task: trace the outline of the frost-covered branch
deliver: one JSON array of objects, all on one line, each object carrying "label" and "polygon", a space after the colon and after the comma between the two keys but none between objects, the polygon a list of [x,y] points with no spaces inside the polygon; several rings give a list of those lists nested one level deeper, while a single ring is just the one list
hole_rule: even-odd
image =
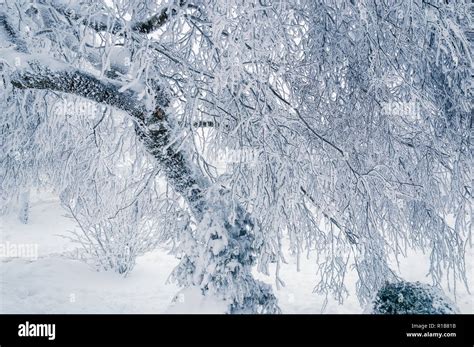
[{"label": "frost-covered branch", "polygon": [[11,75],[11,84],[17,88],[24,89],[40,89],[67,93],[83,97],[93,101],[111,106],[127,112],[137,123],[137,130],[144,143],[152,155],[157,158],[176,190],[184,195],[189,202],[198,219],[202,218],[202,191],[206,186],[206,180],[193,178],[194,174],[192,169],[187,162],[183,153],[175,150],[172,144],[174,139],[168,117],[162,107],[167,106],[157,106],[153,112],[148,111],[143,103],[137,100],[137,94],[129,90],[121,91],[123,86],[116,82],[106,79],[100,79],[86,72],[66,66],[58,68],[42,65],[37,61],[30,62],[31,68],[17,71]]},{"label": "frost-covered branch", "polygon": [[27,53],[27,45],[25,41],[19,36],[17,30],[15,30],[11,21],[6,13],[0,11],[0,38],[4,38],[15,45],[18,51],[23,53]]},{"label": "frost-covered branch", "polygon": [[[177,15],[178,12],[176,8],[169,6],[165,6],[160,12],[151,16],[147,19],[139,22],[134,23],[132,26],[132,30],[142,33],[148,34],[153,32],[157,30],[167,23],[172,17]],[[178,0],[176,6],[181,7],[196,8],[196,6],[190,4],[188,0]]]},{"label": "frost-covered branch", "polygon": [[[90,27],[99,32],[109,32],[113,34],[117,34],[122,32],[127,28],[123,20],[111,20],[110,15],[105,7],[102,8],[103,13],[98,13],[88,16],[84,16],[82,6],[75,6],[68,1],[50,1],[42,0],[37,3],[42,6],[49,6],[53,8],[59,13],[71,20],[80,21],[85,25]],[[130,30],[143,34],[149,34],[159,29],[178,13],[177,8],[197,8],[191,4],[186,0],[178,0],[174,6],[164,6],[156,13],[143,20],[133,22],[130,26]]]},{"label": "frost-covered branch", "polygon": [[114,81],[102,78],[98,78],[87,72],[59,63],[59,67],[49,63],[45,63],[31,58],[28,62],[31,68],[17,70],[10,76],[12,85],[21,89],[35,89],[48,90],[72,94],[83,97],[96,102],[105,104],[127,112],[138,121],[143,122],[145,119],[146,109],[144,104],[137,100],[137,94],[129,90],[121,91],[122,85]]}]

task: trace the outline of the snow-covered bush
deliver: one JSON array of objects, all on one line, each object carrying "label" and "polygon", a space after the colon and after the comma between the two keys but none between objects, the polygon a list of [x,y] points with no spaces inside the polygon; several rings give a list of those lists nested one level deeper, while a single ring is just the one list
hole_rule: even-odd
[{"label": "snow-covered bush", "polygon": [[154,248],[157,244],[158,238],[154,236],[154,231],[152,223],[148,224],[140,218],[136,209],[132,208],[128,208],[117,213],[115,216],[94,218],[93,216],[83,213],[79,215],[71,210],[71,214],[80,227],[80,231],[71,231],[71,240],[80,244],[81,248],[77,250],[79,259],[83,260],[99,269],[106,270],[111,270],[124,275],[128,274],[133,268],[137,257]]},{"label": "snow-covered bush", "polygon": [[186,288],[199,287],[204,296],[211,296],[227,302],[229,313],[280,313],[277,302],[270,286],[253,278],[251,274],[251,270],[256,261],[256,257],[262,244],[261,239],[261,232],[249,214],[240,206],[225,199],[230,193],[212,187],[208,192],[206,199],[210,205],[206,207],[202,220],[192,231],[188,225],[181,247],[182,258],[180,263],[173,272],[173,278],[180,285]]},{"label": "snow-covered bush", "polygon": [[140,174],[134,175],[129,173],[125,176],[133,179],[116,177],[111,181],[108,174],[101,173],[98,169],[95,179],[82,181],[79,177],[73,186],[68,186],[60,194],[61,201],[77,224],[80,228],[71,231],[70,239],[79,245],[78,253],[79,258],[96,267],[100,270],[110,270],[126,275],[133,269],[137,257],[156,248],[158,244],[174,240],[174,228],[179,218],[179,206],[163,194],[159,193],[156,172],[152,171],[144,176]]},{"label": "snow-covered bush", "polygon": [[441,289],[425,284],[418,282],[413,283],[411,282],[400,281],[395,283],[386,283],[378,292],[372,304],[371,312],[375,314],[450,314],[459,313],[459,310],[453,302],[445,296]]}]

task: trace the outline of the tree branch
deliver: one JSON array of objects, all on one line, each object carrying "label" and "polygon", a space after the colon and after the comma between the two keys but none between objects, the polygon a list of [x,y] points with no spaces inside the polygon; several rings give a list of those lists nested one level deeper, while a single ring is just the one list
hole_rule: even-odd
[{"label": "tree branch", "polygon": [[11,82],[14,87],[21,89],[34,89],[55,91],[74,95],[86,98],[95,102],[105,104],[127,112],[136,123],[135,130],[149,153],[155,157],[173,188],[185,198],[197,220],[202,219],[205,202],[203,198],[203,191],[208,187],[209,183],[207,179],[199,173],[185,153],[175,145],[177,133],[165,110],[167,106],[166,98],[160,95],[161,104],[159,103],[153,111],[148,111],[142,102],[137,100],[135,93],[129,90],[122,92],[120,83],[104,78],[100,79],[86,72],[63,65],[59,68],[41,65],[38,61],[31,61],[29,69],[14,72],[11,77]]},{"label": "tree branch", "polygon": [[11,23],[6,13],[0,12],[0,30],[4,32],[6,38],[9,42],[14,44],[16,46],[16,50],[23,53],[27,53],[28,51],[26,43],[24,41],[18,34]]},{"label": "tree branch", "polygon": [[[83,24],[99,32],[102,31],[108,31],[114,34],[116,34],[125,29],[125,27],[121,21],[117,20],[110,21],[110,16],[102,14],[96,14],[88,18],[82,15],[78,6],[74,7],[69,4],[61,3],[60,0],[47,5],[52,6],[57,12],[66,17],[73,20],[81,20]],[[176,16],[178,12],[176,9],[170,6],[165,6],[160,12],[153,15],[144,21],[136,22],[131,25],[131,30],[143,34],[149,34],[159,29],[169,21],[171,17]],[[177,6],[182,7],[190,7],[195,8],[195,6],[188,4],[188,0],[179,0]],[[44,0],[40,2],[44,6],[45,4]]]},{"label": "tree branch", "polygon": [[17,70],[11,76],[11,82],[14,87],[21,89],[36,89],[49,90],[72,94],[86,98],[93,101],[111,106],[127,112],[135,119],[143,123],[145,119],[146,109],[144,105],[137,100],[135,93],[129,90],[121,92],[120,90],[123,86],[118,82],[108,79],[100,79],[89,73],[66,65],[60,68],[53,68],[50,66],[45,66],[37,61],[29,61],[30,69]]},{"label": "tree branch", "polygon": [[[176,16],[178,12],[176,9],[169,7],[164,7],[160,12],[152,16],[148,19],[141,22],[137,22],[132,26],[132,30],[145,34],[151,33],[157,30],[167,23],[171,17]],[[183,7],[186,6],[190,7],[193,5],[189,5],[187,0],[180,0],[178,4],[179,7]]]},{"label": "tree branch", "polygon": [[347,238],[350,243],[355,245],[359,242],[357,242],[358,236],[354,234],[351,230],[344,226],[340,223],[334,218],[330,216],[326,213],[324,211],[318,203],[316,203],[315,199],[311,196],[303,186],[300,186],[300,189],[304,196],[308,197],[315,207],[316,207],[322,212],[323,216],[333,224],[346,235]]}]

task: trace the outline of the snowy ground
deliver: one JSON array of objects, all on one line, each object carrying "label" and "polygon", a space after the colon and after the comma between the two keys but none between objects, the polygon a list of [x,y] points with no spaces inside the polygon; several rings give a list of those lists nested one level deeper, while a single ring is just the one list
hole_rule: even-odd
[{"label": "snowy ground", "polygon": [[[222,305],[209,299],[202,300],[196,291],[188,290],[176,296],[180,289],[167,281],[169,274],[178,261],[163,249],[156,250],[139,258],[136,267],[127,278],[108,272],[98,272],[82,262],[72,259],[70,255],[76,245],[60,236],[75,228],[74,223],[64,216],[65,212],[60,206],[58,200],[52,195],[44,194],[33,196],[29,225],[21,224],[14,213],[0,217],[0,245],[37,245],[37,256],[17,257],[4,253],[0,259],[0,313],[213,313],[222,312]],[[283,313],[321,313],[325,298],[312,292],[316,282],[314,263],[314,258],[302,261],[301,271],[297,272],[294,258],[288,257],[289,264],[282,269],[281,276],[286,283],[285,287],[276,291]],[[414,254],[400,264],[400,273],[407,280],[429,282],[425,275],[428,269],[426,256]],[[352,285],[349,287],[350,295],[341,306],[330,298],[324,313],[362,313],[363,309],[359,304],[355,295],[355,273],[349,273]],[[473,298],[463,286],[458,286],[456,301],[462,313],[474,313]],[[468,264],[470,287],[474,285],[473,266]],[[273,279],[258,274],[259,279],[272,283]],[[470,249],[467,260],[474,259]],[[448,295],[454,299],[454,295],[444,288]],[[171,302],[176,297],[175,304]]]}]

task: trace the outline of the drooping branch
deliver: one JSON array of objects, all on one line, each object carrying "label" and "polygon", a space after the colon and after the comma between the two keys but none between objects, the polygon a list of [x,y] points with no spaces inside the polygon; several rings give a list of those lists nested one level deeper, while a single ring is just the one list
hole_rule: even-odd
[{"label": "drooping branch", "polygon": [[315,200],[307,191],[304,187],[300,186],[300,189],[304,196],[305,196],[310,200],[312,204],[320,210],[324,217],[328,220],[340,230],[344,233],[348,240],[350,244],[357,245],[358,243],[358,236],[356,235],[350,230],[339,222],[332,216],[328,215]]},{"label": "drooping branch", "polygon": [[206,178],[198,173],[197,169],[193,167],[192,162],[187,158],[185,153],[174,144],[177,134],[169,114],[166,113],[167,101],[163,95],[157,96],[157,104],[154,110],[148,110],[143,103],[138,100],[134,92],[129,90],[121,91],[122,85],[116,81],[96,77],[89,73],[69,66],[64,66],[57,68],[42,65],[39,61],[31,61],[28,68],[14,72],[11,77],[11,82],[14,87],[21,89],[35,89],[55,91],[83,97],[95,102],[111,106],[126,112],[131,116],[136,125],[136,131],[149,152],[156,158],[167,178],[175,190],[186,199],[196,219],[201,220],[204,203],[202,197],[203,191],[207,188],[208,182]]}]

